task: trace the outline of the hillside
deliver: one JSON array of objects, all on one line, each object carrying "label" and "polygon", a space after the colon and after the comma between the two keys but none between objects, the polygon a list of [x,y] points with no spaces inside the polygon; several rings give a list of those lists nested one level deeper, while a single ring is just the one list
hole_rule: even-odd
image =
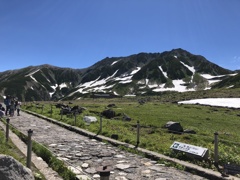
[{"label": "hillside", "polygon": [[0,72],[0,95],[3,97],[8,94],[18,97],[22,101],[68,100],[77,99],[82,97],[99,96],[110,97],[131,95],[150,95],[157,94],[164,91],[174,91],[181,92],[205,90],[215,88],[238,87],[237,81],[240,77],[232,71],[223,68],[209,61],[201,55],[195,55],[182,49],[175,49],[159,53],[141,53],[132,55],[125,57],[118,57],[106,58],[85,69],[78,69],[62,68],[50,65],[31,66],[21,69],[10,71]]}]

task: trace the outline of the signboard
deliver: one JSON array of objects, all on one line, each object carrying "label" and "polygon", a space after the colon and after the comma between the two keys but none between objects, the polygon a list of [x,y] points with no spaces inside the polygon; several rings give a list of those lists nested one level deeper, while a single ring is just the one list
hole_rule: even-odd
[{"label": "signboard", "polygon": [[176,150],[188,153],[189,154],[190,154],[201,157],[202,158],[206,156],[208,156],[208,149],[206,148],[201,147],[192,145],[179,142],[177,142],[175,141],[171,146],[170,148],[174,150]]},{"label": "signboard", "polygon": [[225,173],[233,175],[240,174],[240,166],[233,164],[224,164],[224,169]]}]

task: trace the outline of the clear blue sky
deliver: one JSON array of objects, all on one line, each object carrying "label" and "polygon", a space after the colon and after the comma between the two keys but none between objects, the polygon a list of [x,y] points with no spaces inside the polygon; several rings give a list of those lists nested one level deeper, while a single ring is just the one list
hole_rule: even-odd
[{"label": "clear blue sky", "polygon": [[34,65],[49,64],[61,67],[80,68],[88,67],[101,60],[106,57],[113,57],[126,56],[143,52],[159,52],[168,51],[177,48],[182,48],[194,54],[202,55],[210,61],[230,70],[240,69],[240,0],[30,0],[0,0],[0,72]]}]

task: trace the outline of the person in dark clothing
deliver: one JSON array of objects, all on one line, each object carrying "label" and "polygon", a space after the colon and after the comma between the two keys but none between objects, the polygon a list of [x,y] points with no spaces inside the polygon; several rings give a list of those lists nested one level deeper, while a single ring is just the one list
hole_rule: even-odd
[{"label": "person in dark clothing", "polygon": [[15,107],[15,103],[14,98],[11,99],[10,108],[10,113],[9,113],[11,117],[14,115]]},{"label": "person in dark clothing", "polygon": [[17,106],[15,106],[17,111],[17,115],[20,116],[20,112],[21,102],[17,101],[16,101],[15,105]]},{"label": "person in dark clothing", "polygon": [[9,115],[10,114],[9,110],[10,112],[11,102],[11,96],[9,95],[8,94],[4,100],[4,103],[6,107],[5,114],[7,117],[9,111]]}]

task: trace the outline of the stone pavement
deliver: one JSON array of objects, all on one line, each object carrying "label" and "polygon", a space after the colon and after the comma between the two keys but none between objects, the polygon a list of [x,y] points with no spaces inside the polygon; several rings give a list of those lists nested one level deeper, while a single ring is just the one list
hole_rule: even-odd
[{"label": "stone pavement", "polygon": [[[11,124],[26,135],[29,128],[33,130],[32,139],[47,146],[57,157],[65,162],[73,172],[77,174],[79,179],[101,179],[97,170],[100,166],[108,165],[106,166],[111,169],[110,180],[187,180],[193,180],[208,179],[196,175],[170,167],[166,167],[162,164],[159,164],[155,161],[138,155],[123,151],[110,144],[101,142],[83,135],[74,132],[43,119],[21,111],[21,116],[16,116],[10,117],[10,124]],[[211,176],[209,179],[224,179],[217,171],[216,174]]]}]

